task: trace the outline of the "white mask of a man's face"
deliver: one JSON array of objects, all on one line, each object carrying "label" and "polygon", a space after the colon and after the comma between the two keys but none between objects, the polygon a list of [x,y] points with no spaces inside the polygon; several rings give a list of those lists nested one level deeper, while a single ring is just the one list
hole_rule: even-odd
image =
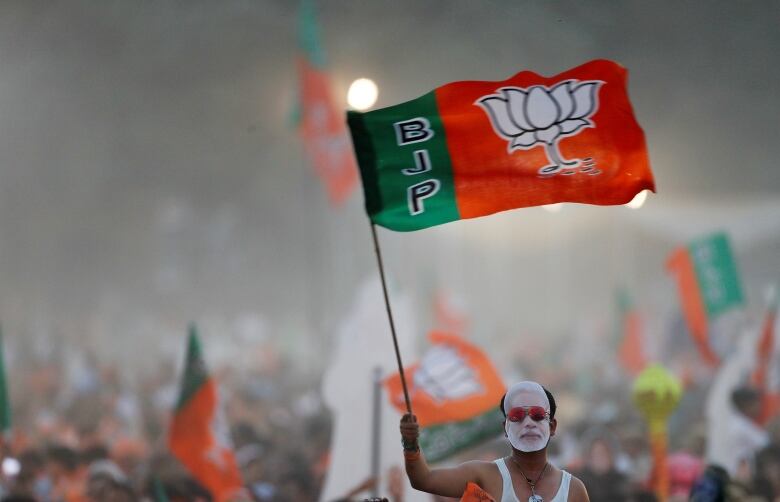
[{"label": "white mask of a man's face", "polygon": [[[550,422],[547,418],[541,421],[535,421],[526,415],[521,422],[513,422],[507,419],[505,426],[505,430],[511,445],[516,449],[522,452],[534,452],[544,449],[548,444],[550,437]],[[549,402],[543,388],[535,382],[520,382],[509,389],[505,402],[505,412],[508,412],[511,408],[521,406],[542,406],[549,412]]]}]

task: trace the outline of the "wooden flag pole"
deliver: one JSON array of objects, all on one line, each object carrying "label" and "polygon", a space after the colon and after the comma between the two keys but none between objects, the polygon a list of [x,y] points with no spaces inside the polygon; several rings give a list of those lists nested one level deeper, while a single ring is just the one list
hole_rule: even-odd
[{"label": "wooden flag pole", "polygon": [[408,413],[412,415],[412,410],[402,362],[395,329],[393,317],[388,294],[382,257],[377,235],[375,223],[371,222],[371,228],[375,251],[377,260],[387,313],[393,341],[395,353],[405,400],[406,408]]},{"label": "wooden flag pole", "polygon": [[[381,423],[382,401],[382,369],[378,366],[374,368],[373,381],[373,398],[371,442],[371,453],[370,457],[371,473],[371,477],[375,480],[379,481],[381,467],[380,463],[381,457]],[[371,489],[371,497],[378,498],[378,487],[379,483],[377,481]]]}]

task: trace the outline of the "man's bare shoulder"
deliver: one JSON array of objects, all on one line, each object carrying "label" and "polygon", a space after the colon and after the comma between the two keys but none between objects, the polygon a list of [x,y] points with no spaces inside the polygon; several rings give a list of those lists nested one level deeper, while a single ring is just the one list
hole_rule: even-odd
[{"label": "man's bare shoulder", "polygon": [[470,460],[460,464],[460,467],[464,468],[473,472],[484,473],[494,473],[498,474],[498,469],[493,461],[475,460]]},{"label": "man's bare shoulder", "polygon": [[571,477],[569,492],[569,500],[572,502],[589,502],[589,497],[586,488],[584,484],[580,479],[573,475]]}]

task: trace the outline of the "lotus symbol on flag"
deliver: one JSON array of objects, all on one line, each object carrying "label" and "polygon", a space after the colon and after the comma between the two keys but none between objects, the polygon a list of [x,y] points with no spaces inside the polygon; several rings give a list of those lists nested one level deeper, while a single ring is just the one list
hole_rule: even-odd
[{"label": "lotus symbol on flag", "polygon": [[413,380],[415,386],[429,395],[437,402],[460,399],[481,394],[484,390],[473,371],[454,348],[437,346],[430,349],[422,359],[420,367],[414,374]]},{"label": "lotus symbol on flag", "polygon": [[475,103],[483,108],[489,116],[492,126],[498,135],[509,142],[508,151],[527,150],[543,143],[550,164],[539,169],[539,174],[545,176],[554,175],[566,169],[566,174],[574,174],[575,167],[582,166],[581,172],[597,175],[600,171],[594,170],[592,158],[565,160],[558,149],[558,143],[562,138],[576,135],[587,127],[596,127],[590,118],[598,109],[597,93],[603,81],[588,81],[566,80],[551,87],[537,85],[526,88],[512,87],[500,87],[497,93],[481,97]]}]

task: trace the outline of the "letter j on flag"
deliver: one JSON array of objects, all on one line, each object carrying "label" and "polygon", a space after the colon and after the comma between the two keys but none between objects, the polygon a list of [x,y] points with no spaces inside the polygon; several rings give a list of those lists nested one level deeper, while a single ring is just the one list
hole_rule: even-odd
[{"label": "letter j on flag", "polygon": [[617,63],[598,59],[550,78],[526,70],[504,81],[467,81],[448,83],[412,101],[365,113],[348,111],[348,121],[361,174],[367,212],[372,222],[396,231],[412,231],[457,220],[483,216],[511,209],[563,202],[611,205],[627,203],[643,189],[655,190],[644,135],[633,114],[626,87],[627,71]]}]

